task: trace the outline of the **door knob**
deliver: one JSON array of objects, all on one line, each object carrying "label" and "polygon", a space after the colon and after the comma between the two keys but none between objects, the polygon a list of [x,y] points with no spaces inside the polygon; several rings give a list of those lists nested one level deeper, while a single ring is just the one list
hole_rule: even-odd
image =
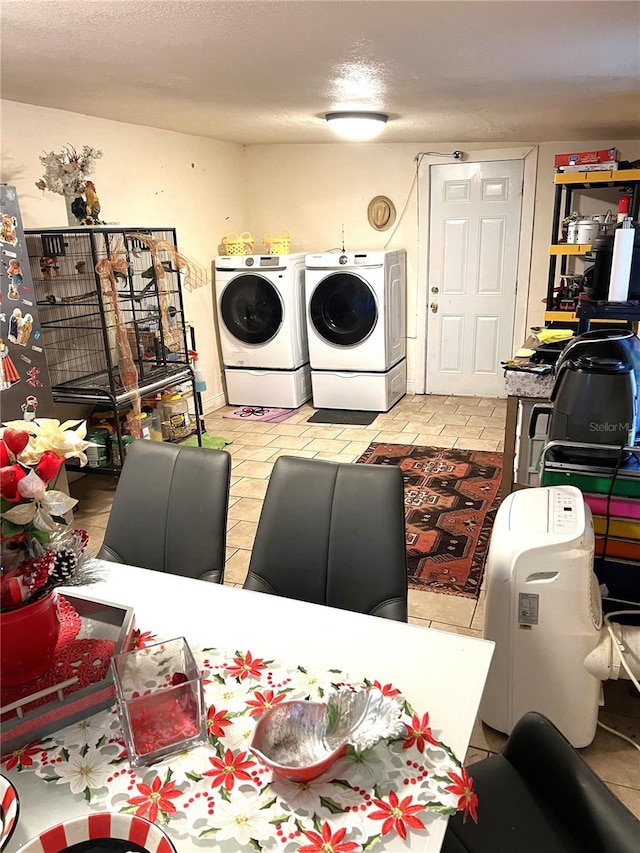
[{"label": "door knob", "polygon": [[430,306],[431,310],[433,313],[437,313],[438,309],[438,304],[434,302],[432,302]]},{"label": "door knob", "polygon": [[435,294],[439,293],[439,289],[437,286],[433,286],[431,289],[431,292]]}]

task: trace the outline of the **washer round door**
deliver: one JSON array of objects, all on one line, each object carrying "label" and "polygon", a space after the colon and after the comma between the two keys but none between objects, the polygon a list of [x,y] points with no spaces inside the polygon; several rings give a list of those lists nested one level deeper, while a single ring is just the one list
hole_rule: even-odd
[{"label": "washer round door", "polygon": [[230,334],[243,343],[258,345],[267,343],[275,337],[281,327],[283,319],[283,305],[278,291],[267,279],[255,274],[243,274],[232,280],[223,291],[220,307],[222,320]]},{"label": "washer round door", "polygon": [[375,327],[378,317],[378,310],[375,296],[370,286],[359,276],[346,272],[331,274],[321,281],[312,293],[309,309],[311,321],[317,333],[328,342],[340,346],[355,346],[367,339]]}]

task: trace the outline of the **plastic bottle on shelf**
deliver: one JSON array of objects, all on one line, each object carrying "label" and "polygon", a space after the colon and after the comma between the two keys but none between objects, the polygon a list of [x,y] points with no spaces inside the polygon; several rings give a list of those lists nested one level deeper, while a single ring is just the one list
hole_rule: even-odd
[{"label": "plastic bottle on shelf", "polygon": [[627,194],[623,194],[620,198],[618,206],[617,217],[617,222],[619,223],[623,222],[625,218],[629,217],[631,197]]},{"label": "plastic bottle on shelf", "polygon": [[622,223],[618,225],[615,234],[608,297],[608,302],[625,302],[628,298],[629,288],[635,236],[635,229],[631,217],[625,217]]}]

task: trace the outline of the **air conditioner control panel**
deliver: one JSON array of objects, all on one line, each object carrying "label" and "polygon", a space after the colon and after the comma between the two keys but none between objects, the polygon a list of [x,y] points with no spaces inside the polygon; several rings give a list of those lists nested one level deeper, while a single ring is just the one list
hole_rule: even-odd
[{"label": "air conditioner control panel", "polygon": [[553,533],[562,534],[567,534],[576,533],[578,521],[578,511],[576,495],[560,488],[552,490],[549,510],[550,512],[550,523],[549,528]]}]

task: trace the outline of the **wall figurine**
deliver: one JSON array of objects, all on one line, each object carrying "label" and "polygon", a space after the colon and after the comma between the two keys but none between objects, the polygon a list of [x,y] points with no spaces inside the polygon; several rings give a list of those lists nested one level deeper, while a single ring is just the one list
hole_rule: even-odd
[{"label": "wall figurine", "polygon": [[35,420],[38,403],[37,397],[30,395],[25,398],[25,402],[21,406],[23,413],[23,419],[27,422]]}]

